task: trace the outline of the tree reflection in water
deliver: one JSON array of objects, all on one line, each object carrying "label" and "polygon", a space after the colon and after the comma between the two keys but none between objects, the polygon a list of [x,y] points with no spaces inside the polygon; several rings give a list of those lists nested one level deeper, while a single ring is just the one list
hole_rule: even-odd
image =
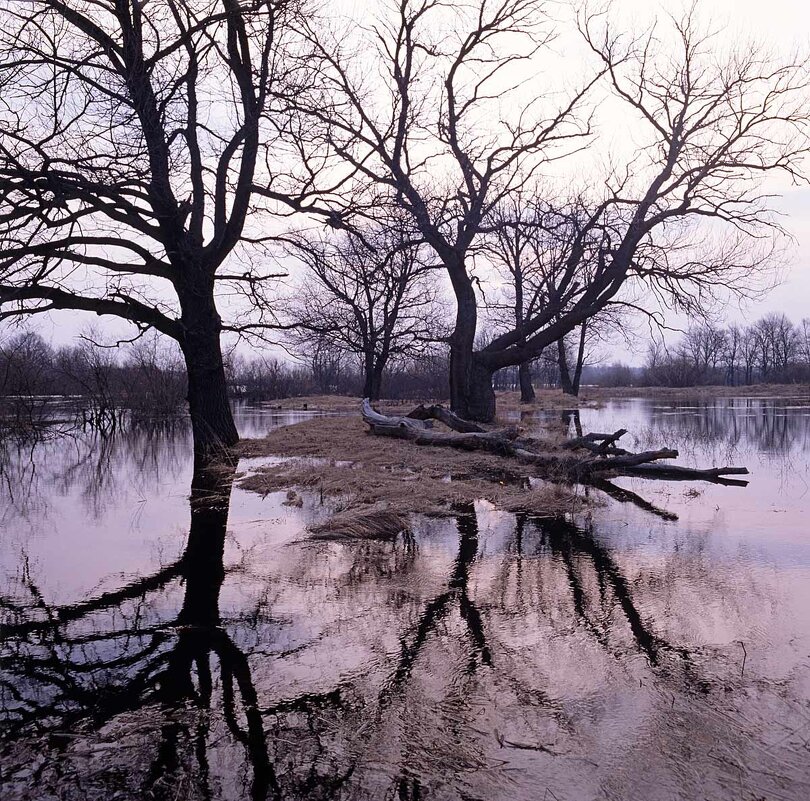
[{"label": "tree reflection in water", "polygon": [[[51,733],[47,741],[58,752],[71,740],[70,730],[99,729],[115,717],[158,701],[168,710],[190,703],[202,710],[212,709],[212,662],[219,673],[223,716],[234,739],[245,747],[252,768],[251,797],[261,799],[277,793],[276,779],[267,754],[263,726],[247,658],[220,624],[219,595],[225,575],[223,555],[230,494],[235,468],[200,468],[195,470],[190,497],[191,521],[186,549],[181,558],[151,575],[84,602],[56,608],[47,608],[36,585],[24,574],[23,581],[31,597],[27,606],[4,599],[3,653],[0,662],[4,700],[6,745],[28,732]],[[154,758],[142,790],[147,797],[177,797],[174,775],[180,763],[179,750],[184,739],[193,740],[203,797],[208,797],[205,717],[200,717],[197,732],[190,733],[184,718],[169,714],[159,733]],[[148,599],[178,580],[185,586],[182,608],[174,621],[147,621],[152,616]],[[110,625],[106,629],[98,624],[104,617]]]},{"label": "tree reflection in water", "polygon": [[[3,721],[0,790],[2,798],[180,798],[325,799],[528,798],[559,757],[575,787],[597,763],[584,745],[578,745],[582,725],[557,682],[562,669],[577,677],[588,668],[546,662],[530,642],[581,636],[614,662],[634,654],[642,658],[643,670],[671,694],[708,686],[687,647],[669,642],[635,600],[636,588],[613,553],[589,527],[564,518],[506,517],[515,523],[495,552],[487,552],[475,504],[461,504],[454,509],[454,544],[449,558],[419,552],[422,543],[435,549],[428,532],[391,541],[296,547],[297,580],[289,573],[283,591],[316,620],[318,612],[307,594],[325,582],[346,626],[317,634],[333,649],[333,666],[306,644],[283,651],[246,647],[258,611],[248,607],[224,621],[221,612],[222,584],[244,582],[244,565],[226,568],[224,550],[234,469],[198,469],[192,481],[189,536],[182,556],[148,576],[76,604],[49,607],[31,575],[23,569],[19,580],[26,593],[2,598],[1,694]],[[375,652],[379,657],[356,669],[343,668],[341,652],[385,641]],[[638,496],[618,498],[666,520],[673,519]],[[518,768],[532,789],[510,785]],[[317,683],[306,677],[317,661]],[[639,669],[623,666],[635,683]]]}]

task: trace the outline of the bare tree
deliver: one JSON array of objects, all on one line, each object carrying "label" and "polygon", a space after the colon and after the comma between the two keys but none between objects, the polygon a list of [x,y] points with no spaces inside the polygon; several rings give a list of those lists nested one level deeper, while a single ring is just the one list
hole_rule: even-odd
[{"label": "bare tree", "polygon": [[43,397],[53,392],[53,371],[54,355],[48,345],[40,335],[31,331],[21,331],[0,341],[0,399],[2,403],[0,410],[0,430],[7,428],[22,432],[29,432],[37,429],[48,416],[47,405]]},{"label": "bare tree", "polygon": [[744,382],[747,386],[753,383],[756,369],[758,350],[758,342],[756,334],[753,327],[746,327],[742,333],[741,346],[740,350],[743,368],[744,378]]},{"label": "bare tree", "polygon": [[90,337],[84,337],[77,345],[61,349],[56,355],[55,373],[64,381],[66,380],[83,398],[81,413],[83,425],[89,425],[102,432],[114,431],[119,421],[120,399],[116,384],[118,370],[115,355],[110,349],[98,346]]},{"label": "bare tree", "polygon": [[122,387],[125,405],[139,422],[171,419],[179,413],[186,388],[182,357],[174,341],[164,339],[154,332],[149,332],[126,350],[122,367]]},{"label": "bare tree", "polygon": [[48,394],[52,387],[53,353],[43,338],[37,333],[30,331],[23,331],[0,342],[0,394],[7,396],[35,396]]},{"label": "bare tree", "polygon": [[345,389],[347,381],[351,381],[351,368],[346,352],[337,346],[328,335],[314,334],[308,338],[306,353],[308,365],[311,372],[316,389],[323,394],[341,394]]},{"label": "bare tree", "polygon": [[679,347],[679,351],[692,368],[698,383],[711,383],[715,378],[727,347],[727,335],[725,331],[710,323],[704,322],[699,324],[693,325],[688,328]]},{"label": "bare tree", "polygon": [[310,123],[300,125],[314,141],[337,152],[375,194],[394,197],[446,271],[456,300],[454,327],[450,339],[450,389],[452,409],[469,418],[488,418],[495,412],[491,397],[491,370],[473,359],[478,313],[472,255],[490,213],[512,191],[526,184],[541,165],[577,148],[589,131],[588,121],[579,119],[575,112],[595,78],[559,104],[553,103],[543,112],[536,100],[522,101],[522,79],[511,80],[506,68],[520,64],[529,65],[554,35],[539,0],[480,0],[470,5],[449,5],[439,0],[404,0],[387,4],[378,20],[353,37],[346,32],[309,28],[304,32],[320,57],[313,69],[313,89],[307,97],[297,97],[291,107]]},{"label": "bare tree", "polygon": [[[757,248],[758,238],[781,234],[759,186],[761,175],[781,171],[794,179],[807,149],[806,71],[802,63],[776,64],[755,48],[720,58],[710,36],[701,35],[693,10],[683,20],[674,22],[675,49],[656,39],[656,33],[624,45],[601,15],[585,13],[580,20],[582,35],[604,66],[615,98],[627,107],[649,135],[649,142],[624,169],[609,176],[603,200],[585,205],[586,215],[560,210],[575,228],[572,246],[556,282],[557,297],[522,329],[493,340],[476,358],[493,369],[523,361],[611,303],[629,281],[640,281],[663,299],[689,310],[701,307],[721,289],[744,294],[752,289],[751,279],[770,251]],[[704,232],[699,223],[708,217],[713,224]],[[588,280],[582,281],[583,269],[590,268]]]},{"label": "bare tree", "polygon": [[730,325],[726,331],[726,336],[724,345],[723,360],[726,372],[726,377],[725,381],[727,385],[734,386],[737,384],[740,365],[743,359],[743,346],[745,335],[743,328],[738,325]]},{"label": "bare tree", "polygon": [[759,320],[751,327],[756,345],[758,364],[762,381],[766,382],[770,380],[786,380],[788,369],[796,355],[798,340],[797,332],[790,320],[782,313],[770,313]]},{"label": "bare tree", "polygon": [[247,242],[254,250],[268,240],[266,230],[251,222],[251,213],[262,210],[256,195],[306,208],[306,188],[291,196],[287,173],[273,161],[279,130],[270,101],[274,94],[289,93],[294,78],[285,65],[285,53],[291,46],[291,20],[302,12],[301,0],[209,0],[152,0],[4,0],[0,5],[0,253],[0,319],[64,309],[111,315],[163,333],[180,343],[188,375],[188,396],[196,453],[220,453],[238,439],[227,398],[220,343],[221,332],[245,328],[222,322],[216,300],[229,286],[253,297],[264,287],[261,264],[239,245]]},{"label": "bare tree", "polygon": [[557,341],[557,352],[560,377],[560,385],[564,393],[575,397],[579,395],[584,367],[596,364],[603,356],[601,352],[606,345],[619,340],[630,341],[630,314],[636,305],[627,303],[610,303],[591,317],[584,320],[568,335]]},{"label": "bare tree", "polygon": [[[457,311],[451,344],[451,404],[461,416],[491,421],[496,409],[491,377],[499,369],[528,361],[612,301],[628,281],[638,279],[669,303],[687,307],[725,289],[745,293],[756,266],[767,262],[769,249],[759,237],[779,233],[759,179],[777,171],[797,179],[807,147],[806,69],[798,60],[778,63],[754,46],[722,55],[712,38],[700,32],[695,10],[673,23],[666,39],[655,29],[645,37],[629,40],[614,33],[607,15],[583,11],[579,27],[598,64],[591,77],[551,114],[539,114],[535,103],[521,103],[504,75],[505,67],[521,61],[529,72],[533,58],[555,33],[539,0],[484,0],[450,13],[441,2],[402,0],[387,16],[364,32],[377,46],[360,54],[364,70],[347,55],[350,46],[309,32],[319,56],[318,76],[325,88],[310,98],[304,112],[318,124],[312,127],[370,183],[391,189],[446,269],[456,297]],[[522,325],[495,338],[481,351],[474,350],[478,303],[470,258],[477,240],[496,224],[490,216],[504,199],[532,184],[541,165],[570,152],[590,134],[589,120],[578,113],[588,90],[604,74],[613,98],[638,128],[639,151],[606,177],[602,191],[591,186],[577,203],[545,209],[572,232],[571,245],[557,283],[558,295]],[[590,281],[580,281],[584,268],[592,269]],[[326,103],[327,94],[339,96],[337,103]]]},{"label": "bare tree", "polygon": [[803,318],[797,327],[797,343],[796,345],[798,358],[802,367],[802,377],[806,382],[810,377],[810,318]]},{"label": "bare tree", "polygon": [[[493,210],[492,218],[495,223],[492,230],[484,239],[483,250],[498,274],[506,282],[501,295],[485,302],[489,311],[494,314],[496,325],[507,330],[521,330],[525,322],[532,319],[546,302],[550,274],[559,263],[562,249],[554,246],[561,243],[552,236],[543,236],[542,221],[537,216],[538,205],[524,199],[521,193],[515,193]],[[522,403],[530,402],[536,398],[532,382],[530,359],[518,365],[518,380]]]},{"label": "bare tree", "polygon": [[[572,219],[563,218],[537,197],[524,198],[521,192],[516,194],[492,213],[492,230],[484,239],[484,250],[498,274],[506,280],[504,296],[485,303],[507,333],[520,331],[548,308],[558,307],[557,320],[566,310],[561,302],[561,281],[565,278],[567,261],[579,231],[584,223],[582,206],[579,202],[571,204]],[[594,347],[612,333],[621,334],[626,314],[635,305],[627,301],[611,301],[591,317],[585,319],[571,332],[574,336],[563,335],[554,344],[560,385],[566,394],[578,395],[583,368]],[[541,354],[536,353],[519,364],[518,373],[522,402],[530,402],[534,397],[529,364]],[[596,265],[584,263],[579,267],[578,282],[582,287],[592,280]],[[484,352],[491,345],[491,340],[477,349]]]},{"label": "bare tree", "polygon": [[439,335],[441,324],[430,263],[425,263],[421,246],[401,225],[378,224],[362,228],[359,233],[339,232],[327,237],[299,236],[292,238],[292,253],[306,265],[307,271],[302,286],[297,288],[288,318],[293,327],[290,336],[294,349],[302,353],[309,349],[313,335],[326,338],[360,361],[363,374],[363,397],[379,399],[384,372],[390,360],[400,360],[419,355]]}]

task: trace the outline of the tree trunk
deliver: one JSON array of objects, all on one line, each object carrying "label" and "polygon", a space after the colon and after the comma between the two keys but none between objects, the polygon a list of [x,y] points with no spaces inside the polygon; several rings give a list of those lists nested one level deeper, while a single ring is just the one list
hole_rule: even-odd
[{"label": "tree trunk", "polygon": [[222,355],[220,337],[222,328],[221,319],[215,306],[213,273],[204,273],[200,267],[196,272],[190,264],[188,271],[175,286],[180,301],[182,333],[179,342],[186,364],[188,383],[187,397],[192,426],[195,462],[231,461],[230,450],[239,440],[228,398],[227,385]]},{"label": "tree trunk", "polygon": [[574,388],[569,371],[564,338],[560,338],[557,342],[558,352],[558,364],[560,376],[560,383],[563,393],[571,395],[575,395]]},{"label": "tree trunk", "polygon": [[573,395],[578,396],[580,389],[582,373],[584,365],[586,337],[586,322],[583,322],[580,327],[580,334],[574,378],[572,383]]},{"label": "tree trunk", "polygon": [[492,372],[489,372],[489,390],[492,395],[492,411],[490,417],[476,417],[473,412],[473,406],[480,406],[480,397],[474,401],[471,392],[480,395],[481,387],[476,390],[472,389],[474,365],[474,356],[473,352],[477,321],[477,303],[472,283],[462,268],[457,274],[450,273],[457,304],[455,327],[450,340],[450,392],[451,410],[464,419],[486,422],[494,417],[494,396],[491,385]]},{"label": "tree trunk", "polygon": [[520,390],[520,401],[523,403],[529,403],[535,400],[536,395],[533,387],[529,362],[523,362],[519,365],[518,374]]},{"label": "tree trunk", "polygon": [[380,399],[382,392],[383,375],[387,361],[387,356],[381,355],[376,358],[372,369],[371,388],[372,393],[371,398],[376,400]]},{"label": "tree trunk", "polygon": [[195,456],[203,460],[228,458],[229,449],[237,443],[239,438],[228,399],[227,388],[218,330],[216,333],[198,334],[186,332],[181,344],[188,375],[188,392],[187,397],[191,419]]},{"label": "tree trunk", "polygon": [[496,401],[493,386],[493,371],[475,358],[475,354],[473,354],[472,364],[470,369],[466,402],[467,408],[467,415],[461,415],[465,419],[477,422],[490,422],[494,420],[496,411]]},{"label": "tree trunk", "polygon": [[362,396],[371,400],[379,400],[379,387],[375,392],[374,381],[374,359],[372,353],[365,353],[363,361],[363,375],[364,379]]}]

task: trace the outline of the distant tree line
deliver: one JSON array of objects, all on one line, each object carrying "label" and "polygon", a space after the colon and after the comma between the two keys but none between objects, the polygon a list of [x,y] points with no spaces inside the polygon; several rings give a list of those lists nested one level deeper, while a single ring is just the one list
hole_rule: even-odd
[{"label": "distant tree line", "polygon": [[147,335],[124,349],[102,346],[86,338],[70,346],[54,347],[35,332],[25,331],[0,339],[0,399],[5,423],[23,427],[53,416],[52,403],[60,399],[80,399],[78,407],[85,422],[102,429],[115,427],[121,411],[126,410],[141,419],[163,419],[177,414],[183,407],[186,395],[186,375],[179,355],[164,339]]},{"label": "distant tree line", "polygon": [[[21,331],[0,340],[0,396],[5,420],[30,421],[31,415],[47,414],[47,402],[62,398],[78,398],[87,421],[102,427],[124,410],[140,420],[161,419],[179,414],[189,390],[180,352],[163,338],[148,335],[117,348],[102,345],[87,337],[72,345],[56,347],[35,332]],[[761,383],[810,383],[810,317],[794,324],[782,313],[770,313],[752,324],[720,326],[705,322],[691,326],[673,346],[651,342],[643,367],[632,367],[620,362],[601,363],[596,349],[574,358],[578,380],[583,385],[610,387],[643,386],[689,387],[711,385],[742,386]],[[359,397],[368,390],[368,375],[362,350],[343,347],[329,336],[312,339],[309,353],[295,361],[270,355],[248,357],[233,351],[225,355],[224,364],[229,397],[253,401],[267,401],[312,395],[339,395]],[[448,352],[435,344],[387,361],[376,392],[389,399],[445,399]],[[499,391],[524,391],[527,379],[530,386],[567,389],[566,361],[560,359],[560,352],[580,351],[577,341],[552,345],[527,364],[503,368],[494,377],[493,387]]]},{"label": "distant tree line", "polygon": [[658,343],[650,345],[642,379],[645,384],[678,387],[705,385],[722,385],[737,386],[761,383],[810,383],[810,318],[805,318],[796,326],[783,313],[771,313],[748,326],[741,325],[717,326],[706,323],[691,326],[676,345],[668,349]]},{"label": "distant tree line", "polygon": [[[105,346],[87,338],[68,346],[53,346],[35,331],[22,331],[0,338],[0,414],[6,423],[29,424],[52,415],[54,401],[75,399],[87,423],[109,429],[120,412],[127,412],[138,420],[155,420],[175,416],[183,410],[189,387],[180,352],[165,339],[148,335],[119,347]],[[309,357],[298,362],[272,356],[247,357],[234,352],[225,355],[224,366],[230,398],[265,401],[317,394],[362,395],[366,378],[363,361],[326,341],[313,348]],[[440,348],[425,348],[419,355],[390,360],[385,375],[385,395],[390,398],[441,399],[446,395],[447,356]]]}]

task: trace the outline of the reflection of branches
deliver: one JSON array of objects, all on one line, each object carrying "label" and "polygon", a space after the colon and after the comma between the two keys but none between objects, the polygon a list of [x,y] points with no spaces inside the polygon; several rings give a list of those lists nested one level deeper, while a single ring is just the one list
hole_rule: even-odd
[{"label": "reflection of branches", "polygon": [[400,656],[395,670],[383,689],[380,698],[381,707],[400,689],[410,676],[416,661],[430,634],[447,614],[452,603],[457,600],[460,615],[465,624],[473,647],[468,666],[468,673],[474,672],[477,666],[477,657],[483,665],[491,666],[492,662],[491,653],[487,643],[481,616],[476,604],[470,599],[468,592],[469,569],[478,552],[478,524],[474,506],[471,502],[456,505],[459,539],[458,554],[445,592],[439,594],[426,604],[408,642],[408,635],[402,635]]},{"label": "reflection of branches", "polygon": [[[5,645],[0,656],[3,694],[12,700],[6,707],[6,739],[32,726],[37,729],[69,726],[87,717],[98,727],[122,712],[138,709],[153,698],[174,707],[188,700],[204,708],[210,707],[212,686],[211,656],[218,658],[225,720],[235,739],[244,745],[253,770],[252,795],[257,799],[278,788],[267,753],[262,719],[247,659],[219,624],[219,591],[225,576],[223,554],[233,469],[227,473],[202,470],[194,474],[191,499],[191,525],[187,547],[181,559],[148,576],[119,589],[76,604],[55,608],[48,607],[33,581],[25,574],[23,581],[32,600],[27,608],[11,600],[0,599],[1,608],[17,617],[34,611],[36,618],[3,627]],[[146,596],[164,588],[178,577],[185,581],[184,603],[173,627],[164,622],[146,626],[141,608]],[[161,778],[177,761],[181,724],[174,720],[162,728],[162,739],[147,782],[158,795]],[[106,631],[86,630],[93,615],[104,610],[120,610],[127,601],[136,602],[132,623]],[[196,748],[201,774],[206,776],[205,749]],[[246,724],[239,724],[239,708]],[[172,631],[177,633],[172,646]]]},{"label": "reflection of branches", "polygon": [[[143,482],[154,486],[165,480],[167,471],[173,478],[186,466],[190,440],[188,426],[174,422],[170,425],[152,427],[132,426],[117,429],[114,434],[102,437],[95,432],[79,436],[67,435],[36,441],[0,440],[0,478],[8,490],[7,495],[11,502],[7,511],[25,517],[35,503],[43,504],[46,493],[40,491],[41,487],[56,488],[64,495],[79,488],[84,503],[94,518],[98,518],[104,509],[114,504],[125,480],[126,487]],[[124,463],[129,469],[124,471],[111,468]]]},{"label": "reflection of branches", "polygon": [[[26,636],[36,632],[57,636],[58,629],[66,624],[83,619],[93,613],[112,607],[118,607],[126,601],[141,598],[147,594],[161,589],[176,578],[183,575],[184,557],[151,575],[140,578],[120,588],[77,603],[54,607],[48,607],[44,619],[27,620],[14,624],[8,624],[3,627],[4,636],[17,638]],[[0,608],[18,613],[31,609],[31,605],[23,606],[0,596]],[[29,590],[33,590],[33,585],[26,581]]]},{"label": "reflection of branches", "polygon": [[[185,700],[191,700],[200,707],[210,710],[213,685],[210,660],[212,654],[218,658],[222,688],[223,714],[228,728],[235,740],[244,746],[253,770],[251,797],[257,800],[266,798],[269,790],[278,797],[278,785],[274,769],[268,757],[264,728],[256,691],[247,658],[226,633],[215,625],[202,624],[181,630],[176,645],[166,660],[166,667],[153,678],[160,700],[168,706],[180,706]],[[177,739],[179,724],[175,722],[164,728],[162,742],[150,773],[148,782],[152,789],[177,761]],[[207,775],[207,755],[203,746],[197,752],[202,774]],[[238,719],[237,711],[240,706],[246,722],[243,728]],[[196,672],[197,689],[193,679]]]},{"label": "reflection of branches", "polygon": [[[361,588],[364,607],[372,609],[371,637],[388,631],[379,625],[380,604],[368,605],[368,583],[377,583],[391,594],[388,600],[396,621],[417,603],[418,615],[401,629],[396,653],[364,697],[361,683],[375,672],[364,667],[329,686],[312,685],[312,657],[295,658],[314,641],[308,636],[295,637],[288,651],[269,638],[265,648],[246,653],[243,640],[252,623],[250,613],[222,620],[219,592],[229,573],[223,562],[231,475],[195,475],[192,488],[191,529],[182,558],[118,590],[63,607],[48,607],[31,576],[23,574],[29,600],[0,600],[7,625],[0,659],[6,727],[0,739],[8,755],[13,738],[44,731],[54,743],[65,731],[95,734],[115,717],[154,705],[162,714],[157,723],[148,722],[148,752],[128,766],[137,783],[133,795],[171,799],[192,777],[200,797],[216,796],[216,767],[224,762],[217,748],[236,747],[249,771],[240,794],[255,799],[289,797],[322,800],[348,796],[378,736],[386,747],[402,724],[401,764],[392,764],[387,797],[416,798],[424,796],[423,767],[409,761],[414,746],[404,714],[418,710],[422,687],[443,693],[442,711],[465,715],[464,695],[496,685],[499,713],[512,702],[516,717],[549,715],[575,733],[563,702],[552,697],[558,687],[538,677],[544,666],[531,660],[516,661],[511,653],[530,646],[534,609],[546,570],[561,578],[550,585],[568,605],[565,616],[608,652],[617,632],[630,628],[630,653],[641,652],[655,668],[669,652],[687,658],[689,653],[668,643],[639,609],[635,586],[610,550],[589,530],[564,519],[516,518],[514,535],[506,544],[508,566],[495,579],[506,584],[512,569],[518,579],[517,611],[503,592],[494,605],[484,606],[480,588],[491,562],[478,554],[487,551],[472,504],[457,506],[452,559],[434,595],[419,600],[401,590],[403,578],[419,571],[415,586],[423,586],[424,551],[411,541],[400,544],[364,542],[305,548],[304,552],[329,559],[330,584],[344,597]],[[465,765],[475,763],[488,746],[473,737],[438,757]],[[491,624],[491,615],[520,613],[516,649],[496,639],[508,626]],[[184,581],[182,603],[162,615],[159,595],[175,590]],[[447,669],[436,658],[450,638],[459,660]],[[334,582],[335,548],[347,551],[346,571]],[[344,648],[363,641],[346,631],[342,615],[337,642]],[[258,657],[280,668],[263,676],[252,669]],[[317,662],[314,681],[329,680],[329,668]],[[261,702],[269,675],[277,697]],[[323,581],[311,563],[300,579]],[[542,615],[553,629],[560,623],[551,608]],[[291,674],[298,690],[286,697],[283,691]],[[130,744],[121,743],[120,753],[128,760]],[[315,639],[325,645],[328,634],[324,628]],[[68,751],[72,740],[62,736],[61,745]]]},{"label": "reflection of branches", "polygon": [[656,506],[636,493],[614,484],[607,480],[594,476],[589,479],[588,484],[600,490],[615,500],[621,503],[630,503],[642,510],[657,516],[664,520],[671,521],[678,521],[678,515]]},{"label": "reflection of branches", "polygon": [[642,618],[636,606],[627,580],[608,550],[597,541],[590,532],[562,518],[538,518],[533,521],[546,545],[562,560],[566,567],[577,613],[580,618],[586,621],[590,629],[595,625],[587,618],[584,605],[585,599],[576,568],[583,556],[588,558],[595,572],[600,585],[610,587],[628,623],[637,646],[647,657],[652,665],[658,665],[661,650],[676,650],[664,640],[652,632]]},{"label": "reflection of branches", "polygon": [[791,399],[744,398],[714,399],[709,400],[701,399],[689,403],[688,407],[681,405],[653,412],[651,421],[656,430],[650,436],[660,439],[662,430],[668,430],[672,439],[677,439],[680,450],[685,451],[689,445],[696,447],[722,446],[729,459],[739,444],[750,444],[759,452],[781,455],[806,448],[808,431],[807,418],[795,410],[786,409],[791,403]]}]

